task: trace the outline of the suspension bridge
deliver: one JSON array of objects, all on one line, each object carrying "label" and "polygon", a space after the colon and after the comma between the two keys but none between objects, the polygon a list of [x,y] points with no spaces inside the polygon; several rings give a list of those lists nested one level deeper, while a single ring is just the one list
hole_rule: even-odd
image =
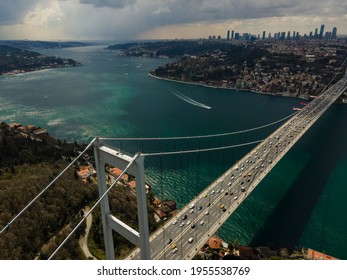
[{"label": "suspension bridge", "polygon": [[[190,137],[158,138],[95,138],[77,158],[73,161],[2,229],[1,234],[43,194],[69,168],[89,149],[93,147],[98,180],[99,199],[85,216],[52,254],[49,259],[55,255],[94,209],[100,204],[106,254],[107,259],[115,259],[112,231],[118,232],[138,247],[128,255],[127,259],[191,259],[206,242],[221,226],[281,159],[302,136],[341,95],[347,88],[347,71],[344,77],[319,95],[300,110],[280,120],[263,126],[242,131],[221,134]],[[146,194],[146,184],[149,179],[163,198],[168,195],[167,184],[180,189],[181,197],[186,195],[183,185],[196,186],[199,193],[188,201],[183,201],[179,211],[155,232],[150,235],[148,228],[148,216]],[[112,215],[107,195],[125,173],[135,176],[139,231],[133,229]],[[106,179],[105,165],[114,166],[122,170],[121,174],[109,184]],[[214,156],[220,167],[214,174],[211,166]],[[206,174],[197,177],[192,174]],[[193,160],[195,169],[191,169]],[[224,167],[232,165],[228,169]]]}]

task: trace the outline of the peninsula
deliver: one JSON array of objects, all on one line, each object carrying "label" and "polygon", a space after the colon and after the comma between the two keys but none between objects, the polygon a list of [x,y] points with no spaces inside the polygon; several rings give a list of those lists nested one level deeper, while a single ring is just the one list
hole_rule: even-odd
[{"label": "peninsula", "polygon": [[66,67],[80,66],[81,64],[72,59],[65,59],[52,56],[49,56],[36,52],[18,48],[6,45],[0,45],[0,75],[13,75],[33,71],[41,70],[46,69]]}]

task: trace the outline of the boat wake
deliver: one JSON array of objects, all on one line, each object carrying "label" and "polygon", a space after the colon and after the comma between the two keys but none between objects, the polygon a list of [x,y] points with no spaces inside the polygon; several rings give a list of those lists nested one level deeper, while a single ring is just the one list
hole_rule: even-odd
[{"label": "boat wake", "polygon": [[175,91],[169,90],[171,92],[176,96],[181,99],[195,106],[201,107],[209,110],[213,108],[204,104],[194,100],[186,96],[180,92],[179,91]]}]

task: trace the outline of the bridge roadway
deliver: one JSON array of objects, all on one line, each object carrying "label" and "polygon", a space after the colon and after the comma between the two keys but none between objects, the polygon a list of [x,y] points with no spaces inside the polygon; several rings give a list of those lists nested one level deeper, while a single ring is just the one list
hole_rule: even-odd
[{"label": "bridge roadway", "polygon": [[[317,98],[313,100],[306,106],[229,169],[225,173],[191,201],[177,214],[150,236],[151,259],[164,259],[168,260],[181,259],[191,259],[206,242],[230,216],[288,151],[344,91],[347,87],[347,77],[344,78],[328,89]],[[126,259],[140,259],[139,247],[129,255]]]}]

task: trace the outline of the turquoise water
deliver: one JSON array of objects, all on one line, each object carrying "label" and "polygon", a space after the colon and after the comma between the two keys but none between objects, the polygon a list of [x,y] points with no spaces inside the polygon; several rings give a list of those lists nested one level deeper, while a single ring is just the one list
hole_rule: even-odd
[{"label": "turquoise water", "polygon": [[[148,76],[149,71],[170,61],[165,59],[119,57],[99,46],[94,47],[54,50],[46,50],[47,54],[72,58],[82,63],[83,67],[47,70],[10,77],[0,77],[0,120],[47,127],[51,135],[70,141],[89,142],[94,136],[121,137],[160,137],[213,134],[245,129],[269,123],[291,114],[293,106],[298,106],[299,100],[289,98],[259,95],[251,93],[194,86],[153,79]],[[339,258],[347,259],[347,211],[344,205],[347,198],[346,182],[347,172],[347,106],[334,105],[295,146],[219,231],[218,235],[227,241],[238,239],[241,244],[272,245],[279,247],[305,246],[328,253]],[[176,199],[179,205],[183,205],[251,147],[212,154],[208,153],[186,157],[155,158],[146,160],[148,178],[159,196]],[[199,146],[222,145],[250,140],[254,136],[260,138],[265,135],[257,133],[252,136],[243,136],[238,139],[221,138],[213,143],[201,140],[182,142],[156,143],[161,149],[190,148]],[[174,95],[171,90],[178,91],[191,98],[212,108],[211,110],[190,104]],[[142,144],[141,149],[152,149],[152,144]],[[118,142],[125,150],[127,144]],[[160,173],[160,168],[166,172]]]}]

